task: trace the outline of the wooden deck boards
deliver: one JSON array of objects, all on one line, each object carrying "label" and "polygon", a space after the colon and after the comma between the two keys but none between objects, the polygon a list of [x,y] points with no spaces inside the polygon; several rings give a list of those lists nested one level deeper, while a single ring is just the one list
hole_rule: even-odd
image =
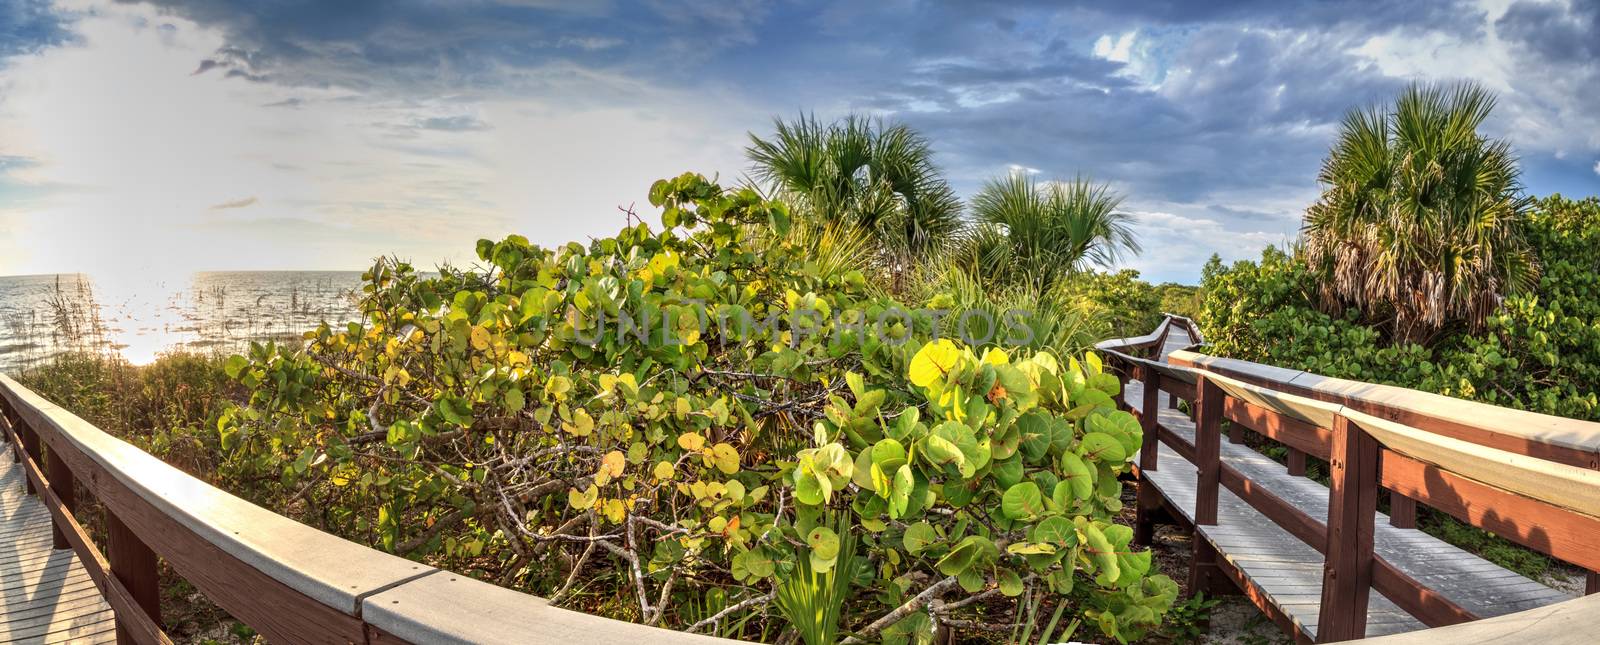
[{"label": "wooden deck boards", "polygon": [[22,469],[11,461],[8,444],[6,452],[0,455],[0,643],[107,643],[115,641],[113,613],[72,551],[53,549],[50,513],[37,498],[26,494]]},{"label": "wooden deck boards", "polygon": [[[1315,639],[1320,603],[1323,555],[1256,510],[1224,486],[1220,489],[1217,525],[1198,527],[1198,536],[1206,540],[1274,605],[1282,610],[1306,639]],[[1572,599],[1570,595],[1521,576],[1415,529],[1399,529],[1389,525],[1387,515],[1377,514],[1374,552],[1403,572],[1481,617],[1497,616]],[[1222,440],[1221,460],[1244,476],[1319,522],[1327,521],[1328,488],[1308,478],[1289,475],[1284,466],[1246,446]],[[1192,521],[1197,483],[1197,468],[1168,446],[1161,444],[1157,469],[1143,474],[1181,514]],[[1367,636],[1374,636],[1420,630],[1426,626],[1374,591],[1369,598]],[[1184,413],[1162,408],[1158,422],[1192,446],[1195,426]],[[1189,343],[1181,329],[1174,329],[1162,351],[1163,356]],[[1126,393],[1136,409],[1143,397],[1141,384],[1133,380]]]}]

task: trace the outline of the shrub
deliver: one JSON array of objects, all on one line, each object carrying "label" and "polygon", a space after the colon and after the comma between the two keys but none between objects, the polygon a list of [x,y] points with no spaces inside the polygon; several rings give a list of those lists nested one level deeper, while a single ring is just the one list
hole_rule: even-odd
[{"label": "shrub", "polygon": [[1507,142],[1481,137],[1476,130],[1494,109],[1494,96],[1474,83],[1464,82],[1446,87],[1414,83],[1397,97],[1391,109],[1352,110],[1344,119],[1339,136],[1317,179],[1327,187],[1321,197],[1307,209],[1303,227],[1308,261],[1321,272],[1320,290],[1332,312],[1351,305],[1369,322],[1400,342],[1424,343],[1460,324],[1479,330],[1502,296],[1529,291],[1540,271],[1524,234],[1529,201],[1523,194],[1515,158]]},{"label": "shrub", "polygon": [[1215,353],[1338,377],[1390,384],[1521,409],[1581,419],[1600,420],[1600,270],[1600,199],[1574,201],[1557,196],[1538,201],[1528,223],[1529,240],[1545,270],[1535,290],[1507,297],[1485,321],[1485,330],[1475,334],[1463,329],[1437,339],[1431,346],[1391,341],[1379,330],[1364,324],[1352,310],[1338,317],[1322,313],[1314,307],[1319,278],[1300,256],[1268,248],[1259,262],[1242,261],[1226,269],[1215,257],[1204,270],[1204,303],[1198,319]]},{"label": "shrub", "polygon": [[[889,316],[897,304],[875,295],[858,270],[819,276],[805,248],[784,232],[787,212],[750,190],[727,191],[693,174],[654,185],[651,202],[663,208],[661,233],[639,223],[610,238],[544,250],[517,236],[477,245],[484,268],[423,279],[405,263],[381,259],[366,276],[363,322],[308,332],[303,350],[261,344],[227,362],[227,372],[253,391],[248,404],[223,412],[217,424],[229,474],[307,500],[306,520],[346,536],[549,596],[563,604],[620,618],[695,630],[709,623],[673,624],[673,604],[717,587],[747,608],[778,600],[791,612],[825,608],[844,617],[841,631],[898,642],[931,638],[935,611],[995,622],[976,605],[943,611],[933,601],[992,588],[1013,598],[1031,588],[1087,599],[1079,609],[1113,639],[1135,638],[1157,624],[1177,593],[1171,580],[1151,572],[1150,552],[1130,549],[1131,530],[1110,520],[1121,506],[1119,477],[1140,440],[1139,424],[1112,404],[1119,385],[1094,356],[970,347],[929,337],[935,323],[925,315]],[[831,632],[825,617],[803,630],[825,641]],[[627,315],[644,328],[609,325]],[[780,584],[799,575],[815,584]]]}]

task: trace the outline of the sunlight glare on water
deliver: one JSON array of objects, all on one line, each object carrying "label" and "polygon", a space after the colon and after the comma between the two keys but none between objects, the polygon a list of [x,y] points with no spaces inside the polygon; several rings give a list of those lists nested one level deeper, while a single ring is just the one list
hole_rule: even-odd
[{"label": "sunlight glare on water", "polygon": [[72,274],[0,277],[0,369],[11,371],[47,360],[63,352],[79,351],[118,356],[134,364],[148,364],[162,353],[175,350],[235,352],[251,341],[293,339],[321,322],[340,323],[358,319],[353,297],[361,285],[359,272],[243,272],[159,273],[146,270],[100,275]]}]

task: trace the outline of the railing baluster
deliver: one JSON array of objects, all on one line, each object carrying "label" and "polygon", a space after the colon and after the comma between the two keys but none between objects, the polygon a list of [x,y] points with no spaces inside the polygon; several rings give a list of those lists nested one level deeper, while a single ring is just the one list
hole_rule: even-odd
[{"label": "railing baluster", "polygon": [[1194,522],[1198,525],[1216,525],[1220,477],[1220,427],[1223,392],[1202,373],[1197,379],[1196,388],[1197,395],[1195,441],[1196,464],[1198,472],[1198,484],[1194,513]]},{"label": "railing baluster", "polygon": [[[161,621],[159,582],[156,554],[113,513],[107,512],[105,516],[109,541],[108,551],[112,572],[127,589],[139,607],[159,625]],[[132,633],[125,627],[123,617],[118,617],[117,636],[119,645],[137,642]]]},{"label": "railing baluster", "polygon": [[[76,487],[73,474],[58,450],[52,448],[47,450],[46,478],[49,486],[69,514],[76,510]],[[66,549],[72,547],[60,522],[53,522],[53,543],[55,549]]]},{"label": "railing baluster", "polygon": [[1378,471],[1379,444],[1373,437],[1341,415],[1334,415],[1329,463],[1331,478],[1321,605],[1317,631],[1317,642],[1332,642],[1362,638],[1365,634],[1367,609],[1372,577]]},{"label": "railing baluster", "polygon": [[1198,481],[1194,513],[1195,530],[1189,580],[1191,592],[1203,590],[1213,593],[1225,593],[1232,586],[1222,573],[1219,554],[1206,538],[1199,534],[1199,526],[1217,524],[1220,478],[1220,427],[1224,392],[1202,374],[1197,378],[1194,411],[1196,421],[1195,432],[1195,455]]},{"label": "railing baluster", "polygon": [[1390,503],[1390,524],[1397,528],[1411,529],[1416,527],[1416,519],[1417,505],[1416,500],[1396,492],[1390,491],[1389,495]]},{"label": "railing baluster", "polygon": [[1140,469],[1154,471],[1158,468],[1159,401],[1161,394],[1161,375],[1149,367],[1141,365],[1135,368],[1135,376],[1142,382],[1143,394],[1140,419],[1143,434],[1140,455]]},{"label": "railing baluster", "polygon": [[[37,462],[40,456],[40,451],[38,435],[26,422],[19,419],[14,419],[14,427],[21,440],[22,450],[28,458],[33,459]],[[37,493],[34,482],[26,477],[26,493],[32,495]]]},{"label": "railing baluster", "polygon": [[1135,377],[1142,383],[1143,395],[1140,418],[1142,437],[1139,460],[1140,479],[1137,485],[1136,502],[1136,515],[1134,541],[1139,544],[1151,544],[1156,517],[1160,512],[1160,493],[1146,480],[1146,474],[1158,470],[1159,434],[1158,416],[1160,408],[1160,374],[1146,365],[1140,365],[1135,368]]},{"label": "railing baluster", "polygon": [[1294,476],[1304,476],[1306,472],[1307,458],[1306,453],[1290,446],[1287,450],[1287,461],[1286,465],[1288,474]]}]

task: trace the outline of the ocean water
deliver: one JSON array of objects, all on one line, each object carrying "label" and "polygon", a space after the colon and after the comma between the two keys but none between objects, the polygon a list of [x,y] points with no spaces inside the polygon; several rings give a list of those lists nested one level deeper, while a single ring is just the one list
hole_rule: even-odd
[{"label": "ocean water", "polygon": [[234,353],[256,340],[297,338],[323,321],[336,324],[359,319],[356,299],[361,285],[360,272],[286,272],[204,272],[171,279],[73,274],[0,277],[0,371],[11,372],[46,361],[65,351],[84,351],[119,356],[135,364],[146,364],[162,353],[177,350]]}]

